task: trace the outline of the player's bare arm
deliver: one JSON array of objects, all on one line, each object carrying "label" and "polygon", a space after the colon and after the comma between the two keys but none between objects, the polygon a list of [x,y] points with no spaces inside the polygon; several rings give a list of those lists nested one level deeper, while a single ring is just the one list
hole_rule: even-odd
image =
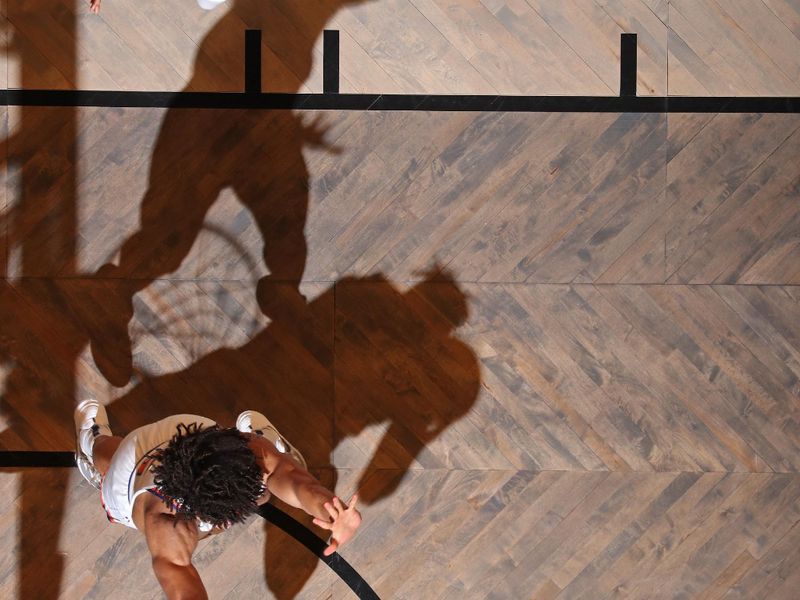
[{"label": "player's bare arm", "polygon": [[332,539],[323,553],[327,556],[337,550],[339,546],[353,537],[361,522],[361,516],[356,507],[358,498],[354,495],[349,503],[345,504],[305,469],[288,455],[277,452],[274,446],[262,438],[253,435],[250,445],[256,455],[261,457],[262,468],[265,473],[267,490],[289,505],[303,510],[314,518],[314,524],[329,531]]},{"label": "player's bare arm", "polygon": [[97,400],[87,399],[75,408],[76,438],[76,465],[87,481],[99,489],[108,520],[141,531],[145,536],[157,580],[170,600],[207,598],[207,592],[191,559],[199,540],[208,535],[220,532],[246,520],[271,494],[313,516],[316,525],[330,532],[331,539],[324,553],[328,556],[353,537],[361,522],[355,495],[347,506],[307,471],[302,454],[284,439],[264,415],[252,410],[241,412],[233,428],[220,428],[212,419],[190,414],[174,415],[136,429],[123,438],[112,435],[105,409]]},{"label": "player's bare arm", "polygon": [[192,557],[199,539],[198,528],[196,522],[179,518],[167,511],[163,502],[158,498],[149,494],[142,497],[143,507],[140,527],[143,531],[151,554],[154,573],[168,600],[206,600],[208,596],[198,572],[192,563]]}]

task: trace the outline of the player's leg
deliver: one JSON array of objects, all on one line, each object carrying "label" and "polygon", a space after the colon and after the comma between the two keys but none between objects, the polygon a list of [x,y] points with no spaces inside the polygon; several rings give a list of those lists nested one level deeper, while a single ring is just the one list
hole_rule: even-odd
[{"label": "player's leg", "polygon": [[93,462],[97,470],[104,476],[108,470],[113,456],[123,440],[121,436],[106,436],[102,435],[95,438],[94,449]]}]

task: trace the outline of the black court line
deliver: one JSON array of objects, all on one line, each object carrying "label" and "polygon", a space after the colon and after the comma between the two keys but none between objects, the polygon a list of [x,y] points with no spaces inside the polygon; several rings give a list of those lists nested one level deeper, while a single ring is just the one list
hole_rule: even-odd
[{"label": "black court line", "polygon": [[381,600],[369,585],[347,561],[335,552],[330,556],[323,556],[323,550],[328,546],[325,542],[297,521],[271,504],[263,504],[258,511],[261,516],[287,533],[303,545],[336,573],[353,591],[362,600]]},{"label": "black court line", "polygon": [[261,46],[262,34],[261,30],[245,30],[245,71],[244,75],[245,81],[245,93],[261,93],[261,81],[262,77],[261,70]]},{"label": "black court line", "polygon": [[261,93],[261,30],[245,30],[245,93],[215,92],[196,92],[0,89],[0,104],[16,106],[170,108],[343,110],[352,111],[468,111],[491,112],[587,112],[610,113],[800,113],[800,97],[719,97],[637,96],[637,33],[622,33],[620,39],[620,96],[522,96],[411,94],[339,94],[340,35],[338,30],[325,30],[323,37],[323,94]]},{"label": "black court line", "polygon": [[333,93],[311,94],[217,92],[179,92],[68,90],[38,90],[0,89],[0,105],[19,106],[167,108],[342,110],[353,111],[469,111],[492,112],[586,112],[609,113],[800,113],[800,97],[730,97],[634,96],[517,96],[471,95],[385,94],[341,94]]},{"label": "black court line", "polygon": [[621,33],[621,40],[620,80],[620,96],[636,96],[637,84],[637,34],[633,33]]},{"label": "black court line", "polygon": [[[265,504],[259,508],[258,513],[261,517],[283,530],[315,555],[338,575],[353,591],[362,600],[380,600],[379,596],[351,565],[337,553],[325,557],[323,553],[328,544],[293,518],[271,504]],[[0,451],[0,468],[75,468],[74,454],[69,452],[11,451]]]},{"label": "black court line", "polygon": [[19,451],[0,451],[0,468],[34,468],[38,467],[47,468],[75,467],[74,453],[68,452]]},{"label": "black court line", "polygon": [[324,30],[323,53],[323,93],[328,94],[339,94],[339,72],[340,68],[339,61],[339,30]]}]

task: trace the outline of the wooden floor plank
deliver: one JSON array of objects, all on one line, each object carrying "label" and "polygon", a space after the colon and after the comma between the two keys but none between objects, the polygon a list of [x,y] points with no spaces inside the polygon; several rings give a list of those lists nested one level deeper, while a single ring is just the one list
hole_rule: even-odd
[{"label": "wooden floor plank", "polygon": [[[800,40],[789,31],[783,21],[761,2],[745,3],[734,0],[729,2],[672,0],[669,4],[670,48],[670,95],[703,95],[709,92],[713,95],[739,94],[760,95],[797,95],[799,80],[796,74],[796,57],[800,44]],[[678,65],[693,75],[694,85],[685,77],[673,79],[671,71]],[[698,89],[696,83],[700,83],[703,89]]]},{"label": "wooden floor plank", "polygon": [[[714,281],[725,284],[744,279],[747,283],[757,283],[759,276],[769,279],[768,267],[771,254],[785,254],[794,244],[794,235],[798,229],[797,219],[796,192],[800,173],[795,167],[800,130],[794,128],[794,133],[773,151],[737,189],[725,191],[730,194],[718,209],[714,208],[690,236],[691,241],[686,249],[676,252],[669,259],[670,269],[684,256],[688,256],[673,273],[671,281]],[[770,200],[767,204],[762,200],[760,193],[768,194]],[[731,259],[737,252],[741,253],[737,261]],[[732,247],[728,253],[722,249],[725,245]],[[718,255],[726,255],[725,261],[718,259]],[[709,251],[713,246],[715,257]],[[758,265],[764,256],[763,266]]]},{"label": "wooden floor plank", "polygon": [[[640,95],[797,95],[800,12],[788,0],[767,0],[751,3],[744,0],[687,2],[659,0],[489,1],[450,2],[427,0],[319,1],[302,9],[283,0],[260,5],[242,0],[205,12],[192,3],[168,8],[154,7],[145,13],[133,0],[122,0],[106,6],[99,16],[87,14],[83,6],[58,2],[58,18],[32,21],[24,15],[38,15],[45,5],[9,2],[10,22],[20,33],[14,45],[29,67],[39,61],[38,77],[27,84],[36,87],[74,87],[140,90],[144,89],[241,91],[243,80],[242,29],[259,27],[265,32],[262,50],[264,89],[272,91],[321,91],[321,32],[324,27],[341,30],[343,91],[395,93],[474,93],[613,95],[619,90],[619,35],[625,31],[639,34],[638,86]],[[73,19],[80,79],[59,80],[57,64],[61,59],[51,43],[65,33],[58,20]],[[12,84],[18,85],[17,56],[10,56]]]},{"label": "wooden floor plank", "polygon": [[[785,153],[780,150],[781,146],[795,131],[798,123],[795,118],[784,121],[768,117],[747,123],[747,120],[734,122],[720,115],[699,133],[668,165],[668,196],[675,199],[669,210],[670,229],[667,239],[667,268],[669,276],[673,277],[675,273],[714,227],[707,219],[728,198],[741,188],[740,194],[754,193],[759,187],[758,179],[783,160],[791,158],[795,152],[789,144]],[[721,142],[729,135],[743,136],[750,140],[734,146]],[[718,149],[709,153],[709,146],[702,144],[705,139]],[[697,283],[709,281],[707,274],[693,281]],[[795,170],[790,168],[787,176],[791,182]],[[753,243],[742,249],[752,252]],[[720,239],[714,245],[717,249],[724,242]],[[702,157],[695,154],[703,146]],[[715,135],[718,141],[710,142],[710,137]],[[752,186],[748,187],[750,177],[754,178]],[[671,280],[689,281],[684,277]],[[746,214],[746,208],[739,214]],[[777,245],[785,242],[778,240]]]},{"label": "wooden floor plank", "polygon": [[[684,143],[667,168],[670,182],[665,195],[662,190],[661,131],[642,124],[624,137],[636,119],[609,122],[606,128],[589,125],[589,117],[491,116],[479,119],[457,115],[442,117],[440,133],[448,141],[441,150],[415,137],[398,149],[391,132],[423,124],[425,116],[394,113],[357,118],[340,132],[329,117],[321,132],[329,129],[332,148],[302,160],[302,146],[282,156],[294,173],[293,189],[295,234],[305,224],[309,252],[320,257],[308,262],[305,271],[308,279],[331,280],[344,273],[382,271],[397,279],[412,279],[435,260],[449,263],[464,280],[551,282],[663,282],[663,253],[665,240],[668,272],[676,279],[698,283],[745,281],[759,283],[794,282],[796,214],[793,194],[796,118],[721,115]],[[205,199],[196,205],[194,219],[205,217],[205,225],[194,225],[181,245],[189,245],[166,264],[179,277],[241,277],[235,270],[224,273],[218,257],[227,252],[229,223],[237,223],[236,237],[256,256],[267,224],[257,197],[276,183],[277,168],[251,173],[233,165],[259,151],[267,161],[281,151],[268,133],[270,126],[286,131],[306,131],[315,117],[282,115],[263,117],[242,112],[235,118],[218,119],[217,141],[195,141],[186,136],[208,117],[207,112],[155,113],[156,117],[129,110],[90,109],[81,113],[81,136],[88,149],[81,163],[82,218],[98,233],[82,237],[79,260],[82,268],[97,269],[117,252],[120,237],[145,260],[140,241],[149,229],[136,233],[141,206],[130,202],[113,219],[96,208],[123,185],[146,199],[153,215],[168,211],[169,197],[197,184]],[[214,165],[217,177],[188,174],[205,166],[204,159],[186,153],[190,146],[222,144],[240,128],[242,119],[250,120],[250,134]],[[44,201],[19,224],[20,236],[34,230],[50,206]],[[380,174],[398,150],[407,156],[407,167],[388,179]],[[130,132],[129,143],[140,151],[121,155],[120,140],[106,135],[115,126]],[[528,152],[548,136],[559,136],[561,147],[547,145],[551,153],[533,160]],[[642,161],[636,178],[625,178],[626,160]],[[155,161],[163,166],[153,169],[145,148],[155,142],[159,149]],[[54,157],[30,157],[43,168],[57,168]],[[612,143],[620,135],[630,147],[622,157]],[[449,210],[456,197],[466,205],[463,212]],[[187,173],[183,178],[167,177],[178,166]],[[586,129],[562,135],[578,122]],[[718,160],[704,157],[710,143]],[[363,154],[364,144],[373,144],[374,153]],[[24,153],[26,147],[14,141],[15,152]],[[772,134],[788,137],[782,146]],[[758,149],[745,150],[748,138]],[[126,156],[125,170],[115,165]],[[183,271],[176,270],[184,252]],[[340,252],[327,252],[333,242]],[[264,273],[253,267],[252,278]],[[501,138],[513,129],[515,138]],[[247,268],[240,260],[234,269]],[[740,231],[745,222],[752,230]]]},{"label": "wooden floor plank", "polygon": [[[714,590],[722,592],[722,582],[731,578],[730,586],[734,585],[732,566],[738,555],[723,556],[683,573],[689,583],[680,584],[668,574],[671,570],[659,562],[630,563],[641,552],[655,560],[658,555],[653,549],[660,539],[678,535],[677,551],[668,553],[668,564],[678,567],[693,552],[696,560],[717,553],[716,548],[740,547],[745,539],[750,545],[748,551],[756,562],[761,557],[771,557],[775,545],[800,517],[800,484],[795,475],[785,475],[783,480],[743,474],[723,480],[731,482],[727,492],[717,486],[720,482],[719,476],[711,475],[705,480],[694,474],[672,494],[665,491],[676,482],[676,474],[618,473],[601,488],[595,488],[610,475],[580,471],[593,463],[568,467],[579,471],[561,476],[543,474],[535,478],[511,462],[496,463],[505,465],[502,471],[471,470],[468,461],[472,461],[473,469],[480,464],[491,465],[493,453],[492,444],[500,440],[489,435],[481,443],[469,430],[457,427],[469,420],[486,432],[492,421],[513,441],[513,431],[504,422],[499,410],[506,410],[520,419],[519,397],[526,387],[515,387],[508,375],[496,370],[502,363],[497,362],[490,368],[499,374],[495,384],[491,378],[486,380],[487,390],[494,389],[493,408],[483,408],[484,399],[476,399],[481,409],[471,410],[468,418],[453,425],[453,429],[444,434],[447,444],[430,443],[400,483],[404,470],[396,461],[405,460],[402,449],[408,438],[398,430],[394,447],[388,445],[381,471],[343,468],[344,460],[355,466],[351,452],[334,459],[340,470],[341,485],[359,487],[367,499],[368,519],[375,519],[373,534],[365,530],[364,544],[381,544],[387,535],[400,539],[416,551],[392,555],[393,569],[382,563],[361,562],[366,573],[379,574],[373,580],[381,594],[411,596],[423,589],[435,590],[437,596],[444,597],[458,589],[484,597],[498,596],[515,589],[562,590],[577,597],[594,589],[598,577],[609,592],[626,585],[633,585],[632,597],[639,597],[635,585],[644,585],[637,573],[649,564],[653,572],[648,581],[660,581],[662,586],[689,585],[691,590],[702,591],[715,584]],[[365,381],[363,350],[343,350],[356,344],[355,332],[360,330],[375,340],[392,365],[405,365],[406,374],[399,376],[390,375],[385,366],[376,367],[376,375],[394,385],[408,386],[409,380],[431,400],[433,387],[425,383],[429,378],[441,386],[444,382],[443,375],[434,375],[430,367],[435,362],[447,367],[450,379],[455,375],[454,368],[464,369],[464,359],[447,359],[435,337],[429,338],[431,332],[443,327],[446,332],[459,318],[458,295],[451,284],[433,282],[401,294],[394,290],[384,299],[381,295],[393,289],[388,284],[377,281],[342,283],[337,302],[341,334],[337,345],[342,349],[337,358],[339,376],[349,380],[356,373]],[[537,328],[551,328],[549,335],[558,337],[563,342],[565,335],[576,335],[584,348],[596,356],[596,361],[621,381],[643,376],[624,372],[598,344],[605,339],[619,359],[630,360],[633,355],[625,353],[625,329],[621,311],[627,310],[624,303],[614,302],[614,309],[607,305],[608,290],[604,289],[602,298],[592,286],[575,286],[576,292],[554,295],[555,290],[542,289],[530,297],[530,307],[538,307]],[[180,327],[190,327],[196,332],[210,310],[203,307],[204,298],[214,301],[214,310],[224,310],[231,318],[229,344],[243,343],[235,362],[224,363],[230,372],[232,365],[249,380],[256,375],[245,370],[247,350],[254,342],[248,342],[247,320],[235,317],[247,295],[247,284],[219,295],[219,284],[203,283],[205,296],[172,297],[167,285],[188,289],[190,284],[164,281],[156,284],[142,296],[142,303],[137,305],[138,320],[144,328],[156,331],[171,326],[175,342],[181,340]],[[96,550],[88,550],[105,556],[106,566],[96,573],[97,580],[87,579],[80,562],[68,568],[69,587],[64,589],[68,597],[78,597],[90,589],[93,597],[107,597],[118,585],[136,587],[132,580],[149,576],[147,562],[139,562],[140,546],[98,538]],[[260,578],[252,575],[235,560],[242,553],[258,555],[259,542],[245,531],[226,542],[209,556],[216,557],[210,562],[202,562],[203,572],[209,571],[209,585],[216,589],[237,590],[248,595],[269,594]],[[512,353],[502,344],[503,340],[513,340],[515,336],[497,329],[498,322],[486,309],[494,303],[491,285],[473,286],[469,287],[471,296],[484,298],[472,308],[488,305],[467,321],[462,335],[479,350],[480,361],[490,367],[492,355],[486,348],[486,343],[492,344],[497,357],[514,356],[528,349],[521,345]],[[191,380],[201,380],[198,373],[203,372],[214,377],[220,372],[210,366],[222,356],[207,347],[194,345],[194,332],[187,338],[189,346],[171,343],[169,352],[178,368],[197,360],[197,371],[187,370],[179,380],[174,380],[174,390],[178,390]],[[492,571],[470,578],[460,575],[455,588],[438,576],[445,560],[459,573],[472,573],[473,556],[481,556],[481,565],[489,558]],[[133,407],[144,405],[130,393],[111,404],[110,409],[116,428],[134,418]],[[381,444],[377,437],[367,437],[349,424],[352,419],[341,413],[337,421],[341,432],[349,436],[358,434],[358,444],[367,452]],[[413,347],[426,349],[426,359],[399,359],[403,355],[390,348],[404,338],[415,340],[421,333],[422,338],[408,346],[406,353]],[[707,511],[725,511],[716,507],[720,501],[735,508],[736,512],[708,522]],[[74,515],[78,521],[89,518],[96,504],[88,497]],[[551,426],[546,419],[542,422],[554,440],[563,438],[567,434],[554,422]],[[544,542],[538,560],[530,556],[531,542],[538,534]],[[312,578],[303,589],[308,595],[324,588],[329,584]],[[485,504],[485,510],[468,521],[473,525],[464,529],[459,524],[469,512]],[[517,395],[504,396],[497,393],[496,387],[501,382],[517,390]],[[533,429],[530,444],[545,444],[544,430]],[[131,575],[120,576],[114,569],[121,561],[130,565]],[[297,360],[303,354],[289,343],[283,351]],[[714,312],[718,318],[734,319],[734,312],[700,310],[700,313]],[[495,331],[483,343],[480,338],[488,323],[493,323]],[[254,355],[271,364],[273,372],[279,366],[261,350]],[[278,342],[278,324],[269,323],[266,330]],[[151,395],[160,388],[156,378],[152,378],[147,387]],[[198,384],[173,396],[189,393],[197,400]],[[406,431],[413,431],[415,426],[409,415],[403,418]],[[639,372],[648,369],[647,355],[642,355],[644,361],[635,366]],[[337,403],[345,410],[352,401],[340,395]],[[281,430],[293,431],[291,423],[281,416]],[[421,503],[419,493],[430,488],[434,494]],[[686,528],[671,534],[672,523],[682,522]],[[411,578],[402,583],[396,575],[405,569]],[[305,291],[319,303],[323,297],[309,288]],[[525,371],[515,366],[519,383],[526,379]],[[380,379],[372,379],[372,384],[355,384],[364,389],[372,389]],[[267,389],[268,396],[285,397],[286,393]],[[525,336],[527,342],[544,339],[542,331],[533,337]],[[525,328],[529,317],[516,319],[517,326]],[[551,307],[545,298],[560,297],[560,302]],[[158,356],[155,350],[140,346],[140,352]],[[661,338],[660,343],[666,349],[670,348],[670,338]],[[302,437],[306,445],[313,441],[296,431],[290,435]],[[372,307],[384,306],[384,317],[379,316]],[[590,319],[582,324],[583,315],[575,310],[586,310]],[[108,544],[123,544],[107,555]],[[711,302],[711,297],[701,293],[696,299]],[[368,400],[364,408],[375,411],[374,402]],[[701,438],[695,437],[686,448],[695,447]],[[305,451],[312,461],[318,454],[310,449]],[[520,286],[514,286],[516,298],[525,298],[519,294]],[[588,418],[599,432],[597,418]],[[403,310],[410,311],[408,319],[400,317]],[[705,509],[695,506],[705,497]],[[540,382],[533,381],[534,389],[543,389]],[[575,505],[564,504],[567,498],[574,498]],[[422,322],[413,326],[411,314]],[[718,294],[709,289],[718,302],[723,301]],[[352,550],[360,557],[362,552],[355,545]],[[546,454],[539,454],[541,462],[547,463]],[[274,415],[277,405],[265,409]],[[421,549],[415,538],[420,540],[427,539]],[[677,435],[676,427],[671,424],[667,428]],[[69,524],[64,539],[71,539]],[[422,561],[423,557],[434,560],[432,564]],[[400,396],[408,399],[408,393],[400,391]],[[626,338],[631,341],[635,335],[628,333]],[[691,515],[688,521],[679,514]],[[308,376],[309,370],[307,365],[303,375]],[[399,394],[393,390],[387,397]],[[526,286],[536,291],[539,286]],[[575,487],[579,482],[584,492]],[[174,377],[166,373],[161,378]],[[197,410],[209,411],[197,405]],[[633,290],[638,286],[624,286]],[[169,365],[162,358],[160,364]],[[685,467],[692,471],[699,467]],[[367,355],[376,353],[371,348]],[[157,393],[162,400],[167,396]],[[151,322],[148,313],[156,319]],[[579,499],[589,493],[586,500]],[[649,386],[658,380],[651,379]],[[392,462],[385,461],[394,455]],[[778,305],[772,311],[781,310]],[[219,330],[212,335],[220,336]]]},{"label": "wooden floor plank", "polygon": [[[668,597],[678,591],[691,594],[699,579],[705,578],[711,569],[699,570],[690,560],[719,559],[722,555],[718,547],[714,547],[715,552],[703,553],[700,549],[706,546],[710,551],[714,536],[720,531],[734,531],[729,525],[734,521],[742,508],[754,502],[754,495],[771,481],[773,476],[765,474],[758,476],[745,476],[738,479],[739,486],[720,498],[717,494],[708,495],[704,500],[716,503],[722,502],[718,510],[709,514],[692,529],[680,537],[674,545],[666,548],[665,556],[647,576],[640,579],[628,589],[631,596],[636,597],[647,594],[657,597]],[[729,553],[734,552],[740,547],[735,543],[725,549]]]},{"label": "wooden floor plank", "polygon": [[764,0],[765,5],[773,12],[794,35],[800,39],[800,9],[790,0]]},{"label": "wooden floor plank", "polygon": [[766,556],[733,586],[729,589],[724,597],[731,598],[742,598],[755,595],[768,596],[781,581],[786,579],[787,575],[797,563],[799,557],[796,544],[798,536],[798,527],[796,524],[772,549],[770,553]]}]

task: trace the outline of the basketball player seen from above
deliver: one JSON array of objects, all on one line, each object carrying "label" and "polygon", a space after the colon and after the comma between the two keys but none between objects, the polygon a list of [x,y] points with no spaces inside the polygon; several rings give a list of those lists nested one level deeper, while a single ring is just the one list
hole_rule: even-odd
[{"label": "basketball player seen from above", "polygon": [[263,414],[248,410],[239,415],[235,428],[223,429],[210,419],[194,415],[176,415],[136,429],[124,438],[112,435],[105,408],[95,400],[85,400],[75,410],[77,441],[76,463],[81,473],[99,492],[109,520],[139,530],[145,535],[156,577],[169,599],[205,599],[207,595],[199,574],[191,562],[199,540],[243,521],[273,494],[286,503],[303,510],[313,517],[316,525],[331,532],[331,540],[324,553],[329,556],[342,544],[351,539],[362,521],[356,508],[357,496],[346,505],[308,473],[303,456],[281,436]]}]

